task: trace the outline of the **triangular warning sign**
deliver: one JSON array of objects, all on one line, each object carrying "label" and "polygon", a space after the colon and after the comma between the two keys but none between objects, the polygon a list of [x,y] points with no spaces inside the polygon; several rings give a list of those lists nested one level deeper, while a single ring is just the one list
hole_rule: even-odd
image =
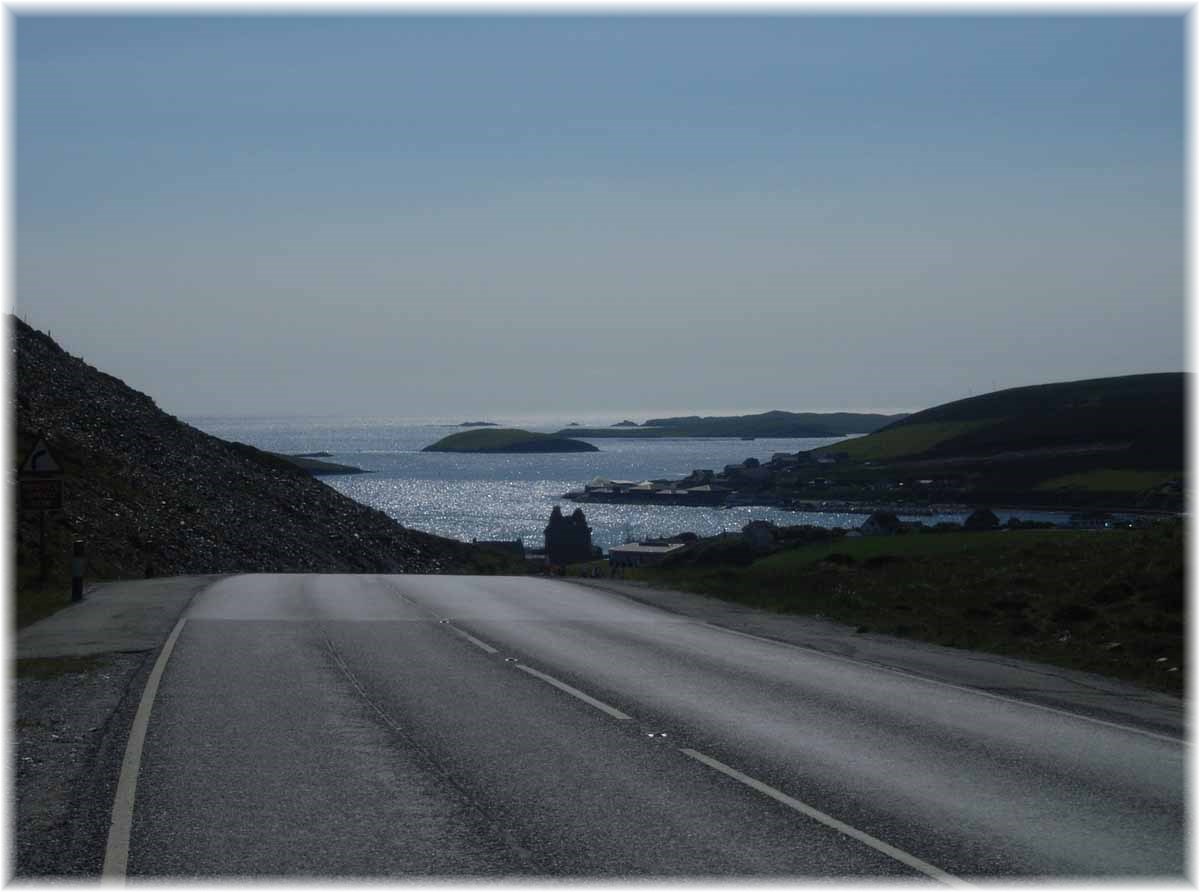
[{"label": "triangular warning sign", "polygon": [[20,468],[20,473],[47,474],[62,473],[62,468],[50,452],[44,440],[39,439]]}]

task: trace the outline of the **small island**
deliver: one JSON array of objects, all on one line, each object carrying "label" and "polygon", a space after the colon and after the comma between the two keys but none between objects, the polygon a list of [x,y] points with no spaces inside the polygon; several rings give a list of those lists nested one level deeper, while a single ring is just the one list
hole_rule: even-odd
[{"label": "small island", "polygon": [[588,443],[554,434],[536,433],[518,429],[490,429],[468,431],[452,434],[424,448],[422,452],[489,453],[559,453],[599,451],[598,447]]},{"label": "small island", "polygon": [[482,421],[468,421],[457,425],[460,427],[500,427],[497,423]]}]

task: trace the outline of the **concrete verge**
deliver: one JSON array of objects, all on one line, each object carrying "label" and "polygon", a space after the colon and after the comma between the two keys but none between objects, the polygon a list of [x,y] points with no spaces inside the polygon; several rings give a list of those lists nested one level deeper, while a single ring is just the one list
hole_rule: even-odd
[{"label": "concrete verge", "polygon": [[177,620],[197,593],[223,576],[205,575],[101,583],[89,590],[84,600],[69,606],[19,631],[17,635],[15,659],[97,655],[105,653],[132,653],[156,650],[164,641]]}]

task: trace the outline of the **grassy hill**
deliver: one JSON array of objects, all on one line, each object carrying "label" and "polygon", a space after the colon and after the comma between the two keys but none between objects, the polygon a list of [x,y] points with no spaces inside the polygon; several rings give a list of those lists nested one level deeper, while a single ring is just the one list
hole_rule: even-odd
[{"label": "grassy hill", "polygon": [[1094,505],[1178,509],[1181,505],[1185,464],[1185,374],[1163,373],[1086,380],[1009,389],[945,404],[911,415],[868,435],[814,451],[846,454],[851,461],[830,475],[837,478],[858,473],[870,462],[869,472],[880,478],[952,478],[954,488],[978,501],[1056,505]]},{"label": "grassy hill", "polygon": [[1184,452],[1185,384],[1184,373],[1162,373],[1085,380],[1008,389],[936,406],[892,423],[867,436],[833,447],[856,458],[906,459],[987,455],[1003,452],[1104,446],[1119,447],[1118,467],[1182,469]]},{"label": "grassy hill", "polygon": [[489,428],[470,430],[452,434],[424,448],[422,452],[499,453],[551,453],[600,451],[594,445],[555,434],[535,433],[519,429]]}]

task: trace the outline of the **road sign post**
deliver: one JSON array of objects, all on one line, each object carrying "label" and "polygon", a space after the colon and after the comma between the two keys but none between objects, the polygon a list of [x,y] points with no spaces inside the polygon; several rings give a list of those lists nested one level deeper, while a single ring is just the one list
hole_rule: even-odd
[{"label": "road sign post", "polygon": [[42,510],[38,512],[40,517],[39,548],[39,582],[45,584],[49,575],[49,552],[47,544],[47,511]]},{"label": "road sign post", "polygon": [[84,542],[76,539],[73,544],[72,569],[72,593],[71,598],[72,602],[80,602],[83,598],[83,577],[85,558]]}]

